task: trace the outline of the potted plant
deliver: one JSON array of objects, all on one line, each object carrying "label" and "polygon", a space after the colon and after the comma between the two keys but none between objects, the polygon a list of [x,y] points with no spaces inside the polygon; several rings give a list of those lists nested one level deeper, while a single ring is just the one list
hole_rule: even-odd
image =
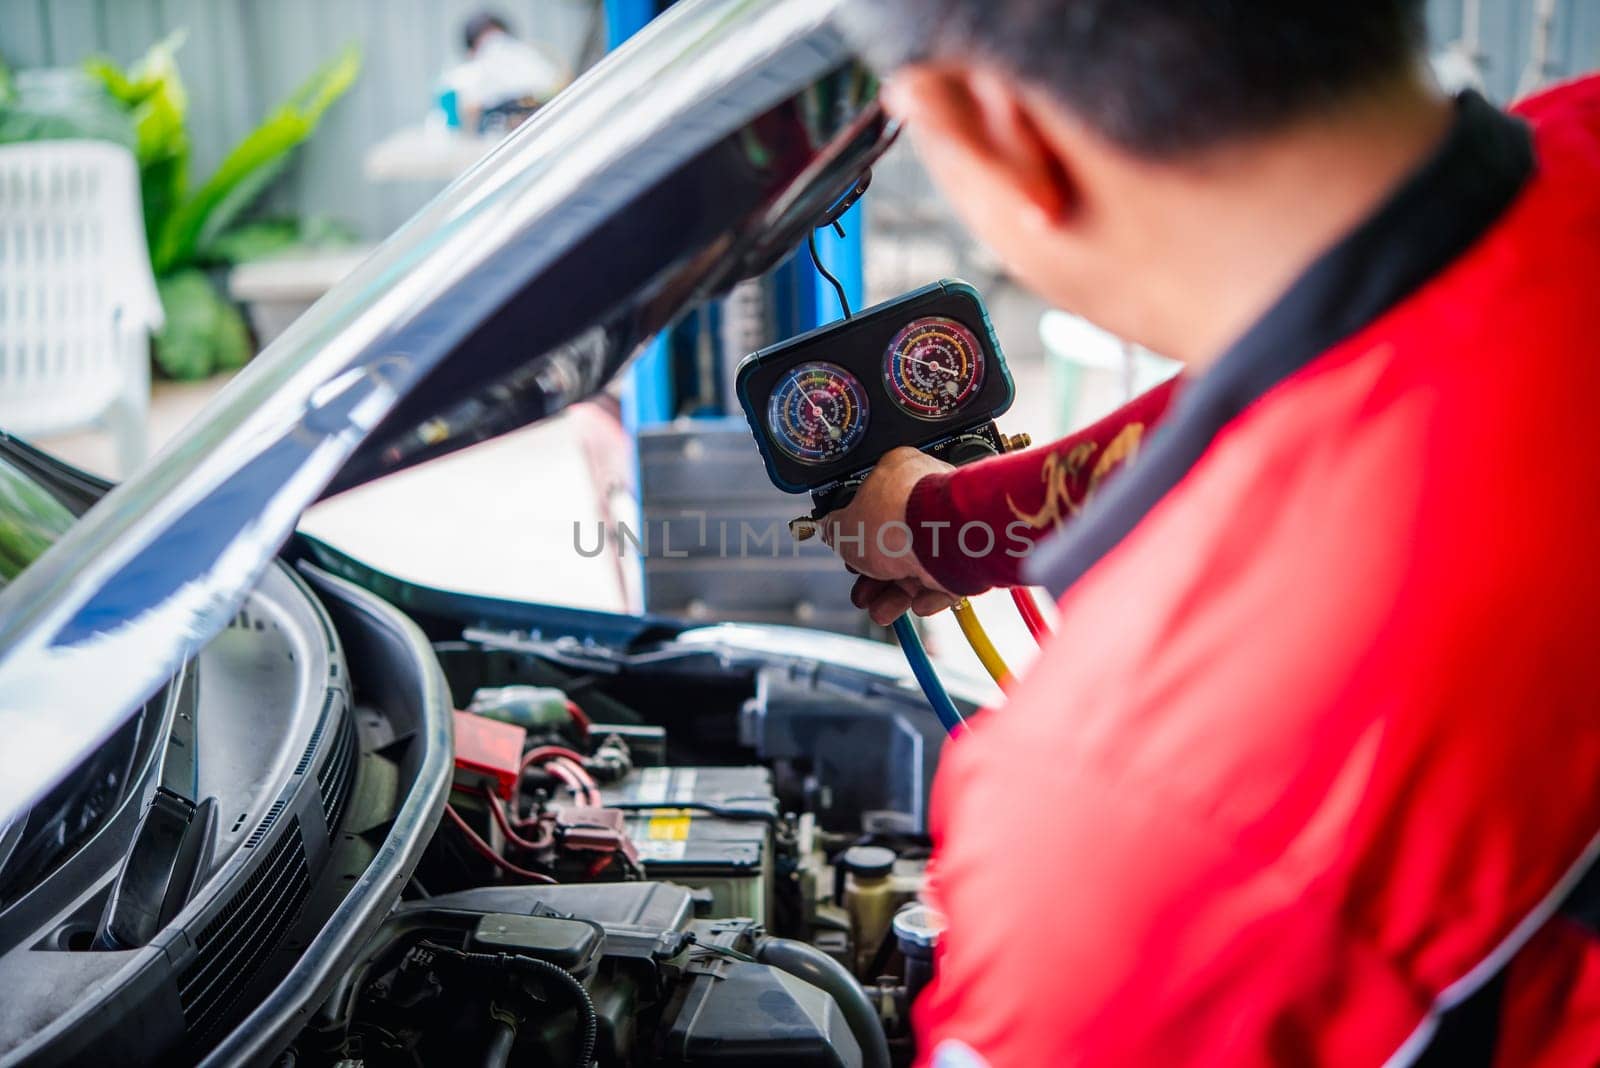
[{"label": "potted plant", "polygon": [[312,74],[229,151],[212,174],[196,187],[190,180],[190,139],[186,123],[187,97],[174,59],[184,39],[181,31],[156,44],[126,71],[104,58],[90,59],[85,69],[129,115],[133,125],[149,251],[167,321],[154,343],[157,369],[175,379],[199,378],[242,365],[253,354],[249,333],[239,310],[218,290],[206,268],[261,255],[299,240],[306,229],[297,221],[240,222],[244,212],[282,171],[293,151],[311,136],[325,110],[349,89],[360,71],[360,50],[349,45]]}]

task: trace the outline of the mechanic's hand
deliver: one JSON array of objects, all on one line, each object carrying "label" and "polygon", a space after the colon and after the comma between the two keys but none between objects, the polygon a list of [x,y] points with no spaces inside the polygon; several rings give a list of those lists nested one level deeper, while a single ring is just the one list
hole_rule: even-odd
[{"label": "mechanic's hand", "polygon": [[913,487],[926,475],[951,471],[955,468],[914,448],[901,447],[885,453],[846,507],[822,517],[820,524],[824,541],[838,552],[849,570],[859,576],[851,595],[854,606],[866,610],[876,624],[887,626],[907,611],[926,617],[953,606],[958,599],[933,581],[912,550],[910,532],[906,519],[907,504]]}]

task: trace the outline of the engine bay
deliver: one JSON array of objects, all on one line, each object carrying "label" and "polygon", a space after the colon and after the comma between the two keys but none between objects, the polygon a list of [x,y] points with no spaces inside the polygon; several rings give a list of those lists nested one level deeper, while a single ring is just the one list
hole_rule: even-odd
[{"label": "engine bay", "polygon": [[468,629],[461,640],[435,643],[455,703],[455,774],[445,813],[399,903],[297,1037],[289,1054],[296,1064],[416,1065],[461,1061],[579,1065],[713,1064],[890,1065],[912,1060],[908,1007],[929,977],[940,921],[919,899],[925,881],[927,788],[942,732],[911,690],[870,674],[808,658],[738,652],[716,642],[671,641],[636,654],[523,632]]}]

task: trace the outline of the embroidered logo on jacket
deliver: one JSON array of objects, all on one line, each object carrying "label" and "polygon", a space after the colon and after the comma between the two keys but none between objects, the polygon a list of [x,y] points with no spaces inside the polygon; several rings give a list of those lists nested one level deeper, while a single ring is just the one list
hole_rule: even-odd
[{"label": "embroidered logo on jacket", "polygon": [[[1121,428],[1114,438],[1102,448],[1091,442],[1080,442],[1063,454],[1050,453],[1040,467],[1040,477],[1046,488],[1042,506],[1035,512],[1024,511],[1008,492],[1006,502],[1014,518],[1035,530],[1060,526],[1069,518],[1076,516],[1092,497],[1103,481],[1123,464],[1136,456],[1146,427],[1141,423],[1129,423]],[[1080,484],[1082,488],[1074,500],[1074,490]]]}]

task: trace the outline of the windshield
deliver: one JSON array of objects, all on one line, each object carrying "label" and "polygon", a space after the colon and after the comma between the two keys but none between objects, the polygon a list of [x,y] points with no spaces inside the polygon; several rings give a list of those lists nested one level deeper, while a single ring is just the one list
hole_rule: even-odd
[{"label": "windshield", "polygon": [[[136,716],[36,805],[8,821],[0,819],[0,909],[31,887],[39,877],[53,868],[70,850],[89,837],[115,809],[124,795],[139,736],[139,721]],[[0,590],[6,586],[64,535],[76,518],[70,506],[6,455],[0,455]]]},{"label": "windshield", "polygon": [[47,490],[4,457],[0,457],[0,591],[65,533],[74,519],[72,512]]}]

